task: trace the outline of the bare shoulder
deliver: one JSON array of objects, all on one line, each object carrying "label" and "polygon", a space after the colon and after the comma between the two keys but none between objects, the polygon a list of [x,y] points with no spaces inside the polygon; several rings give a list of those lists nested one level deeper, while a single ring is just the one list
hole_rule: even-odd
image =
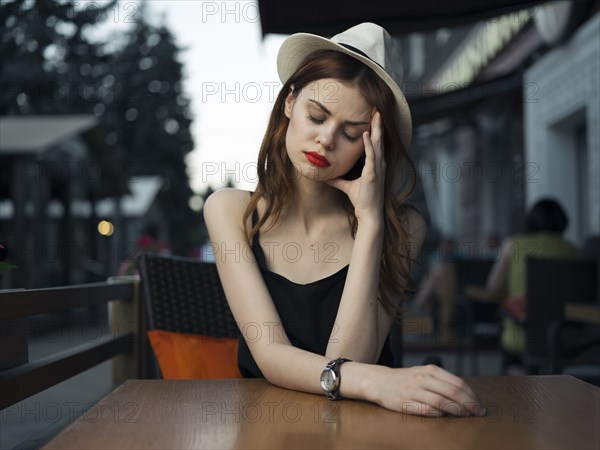
[{"label": "bare shoulder", "polygon": [[211,194],[206,201],[203,210],[205,220],[207,223],[211,222],[222,223],[222,220],[232,221],[234,222],[239,220],[240,225],[243,213],[250,199],[250,192],[233,188],[223,188]]},{"label": "bare shoulder", "polygon": [[228,212],[231,211],[238,211],[242,208],[246,207],[250,199],[250,192],[234,188],[223,188],[212,193],[208,198],[204,206],[204,213],[216,214],[220,211]]}]

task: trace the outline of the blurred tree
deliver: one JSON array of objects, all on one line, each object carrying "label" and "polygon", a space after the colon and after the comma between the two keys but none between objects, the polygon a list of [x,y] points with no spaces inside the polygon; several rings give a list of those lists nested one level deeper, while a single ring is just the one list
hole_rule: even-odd
[{"label": "blurred tree", "polygon": [[190,246],[199,246],[197,229],[201,223],[201,214],[190,209],[188,202],[192,195],[184,157],[194,148],[190,128],[192,118],[189,107],[190,102],[183,92],[182,82],[183,78],[182,64],[178,61],[179,48],[175,44],[173,36],[165,25],[155,26],[147,23],[144,2],[139,3],[134,25],[126,34],[122,48],[114,48],[115,32],[110,37],[110,42],[92,41],[87,32],[113,15],[118,1],[84,3],[65,0],[2,0],[0,7],[0,53],[2,57],[0,68],[0,115],[76,113],[94,114],[100,118],[106,133],[105,142],[113,150],[109,153],[115,164],[125,165],[133,176],[161,174],[165,180],[158,202],[169,222],[169,232],[174,253],[184,254]]},{"label": "blurred tree", "polygon": [[78,8],[81,2],[48,0],[40,1],[15,0],[0,2],[0,52],[2,59],[0,70],[0,84],[2,91],[0,98],[0,115],[90,112],[98,98],[98,90],[94,88],[96,82],[108,68],[106,57],[102,57],[101,44],[93,44],[84,37],[83,30],[105,21],[118,0],[93,4],[93,8]]},{"label": "blurred tree", "polygon": [[185,254],[190,246],[197,246],[197,232],[202,220],[199,212],[194,212],[189,206],[189,200],[194,195],[190,187],[185,158],[194,146],[190,130],[192,116],[189,107],[190,101],[183,92],[183,67],[177,58],[181,50],[175,43],[173,36],[165,25],[154,26],[147,22],[143,7],[135,25],[128,35],[127,45],[116,55],[112,65],[117,84],[114,121],[111,125],[117,130],[118,141],[127,149],[127,163],[132,175],[161,174],[165,180],[158,201],[169,222],[169,233],[174,254]]}]

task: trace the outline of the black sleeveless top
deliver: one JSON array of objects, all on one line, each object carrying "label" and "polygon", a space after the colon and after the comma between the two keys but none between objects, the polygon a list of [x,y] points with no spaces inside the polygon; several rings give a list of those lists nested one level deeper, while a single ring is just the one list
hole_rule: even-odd
[{"label": "black sleeveless top", "polygon": [[[335,340],[335,334],[331,336],[344,287],[348,266],[327,277],[305,285],[295,283],[280,275],[270,271],[257,233],[253,239],[252,248],[262,275],[282,322],[285,331],[291,343],[295,347],[324,356],[330,337]],[[240,372],[244,378],[263,378],[264,376],[251,355],[245,339],[241,337],[239,341],[238,354],[238,364]],[[281,331],[269,324],[259,324],[256,328],[241,331],[250,339],[268,338],[276,335]],[[383,347],[382,353],[377,364],[392,367],[393,360],[388,337]],[[258,214],[256,208],[252,218],[253,226],[258,222]]]}]

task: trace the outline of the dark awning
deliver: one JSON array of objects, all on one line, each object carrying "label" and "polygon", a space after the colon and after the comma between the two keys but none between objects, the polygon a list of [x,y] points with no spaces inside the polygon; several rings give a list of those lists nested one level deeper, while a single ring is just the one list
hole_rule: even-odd
[{"label": "dark awning", "polygon": [[515,72],[515,73],[486,82],[480,82],[458,90],[429,97],[423,97],[415,99],[408,99],[414,127],[446,117],[451,117],[468,111],[483,101],[506,95],[517,90],[522,89],[522,72]]},{"label": "dark awning", "polygon": [[263,36],[269,33],[288,34],[299,32],[307,32],[327,36],[332,36],[350,27],[362,22],[374,22],[384,27],[393,35],[399,35],[415,31],[424,31],[444,27],[450,27],[491,18],[516,11],[524,10],[545,2],[537,0],[463,0],[459,2],[444,0],[426,0],[410,1],[376,0],[259,0],[258,2]]}]

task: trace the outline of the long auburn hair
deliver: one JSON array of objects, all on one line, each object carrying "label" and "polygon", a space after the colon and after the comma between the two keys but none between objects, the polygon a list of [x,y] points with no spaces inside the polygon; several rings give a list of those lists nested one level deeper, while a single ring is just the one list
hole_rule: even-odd
[{"label": "long auburn hair", "polygon": [[[322,79],[335,79],[358,87],[366,101],[380,112],[384,130],[383,140],[386,166],[384,189],[384,235],[379,284],[379,300],[390,316],[397,317],[399,302],[393,299],[403,299],[410,282],[410,269],[416,256],[408,244],[408,235],[400,219],[406,215],[409,205],[404,203],[414,188],[416,177],[415,167],[400,139],[395,119],[397,113],[395,99],[389,87],[367,66],[354,58],[336,51],[326,50],[312,53],[283,86],[275,102],[261,146],[258,158],[258,183],[243,215],[244,225],[262,197],[266,205],[265,212],[256,224],[247,231],[249,242],[271,217],[270,228],[276,223],[285,207],[294,202],[296,170],[288,157],[285,142],[289,120],[284,113],[285,100],[293,83],[294,87],[293,95],[297,96],[311,82]],[[353,239],[356,234],[358,223],[352,204],[347,196],[343,196],[343,205],[347,211]],[[363,164],[361,159],[357,164]]]}]

